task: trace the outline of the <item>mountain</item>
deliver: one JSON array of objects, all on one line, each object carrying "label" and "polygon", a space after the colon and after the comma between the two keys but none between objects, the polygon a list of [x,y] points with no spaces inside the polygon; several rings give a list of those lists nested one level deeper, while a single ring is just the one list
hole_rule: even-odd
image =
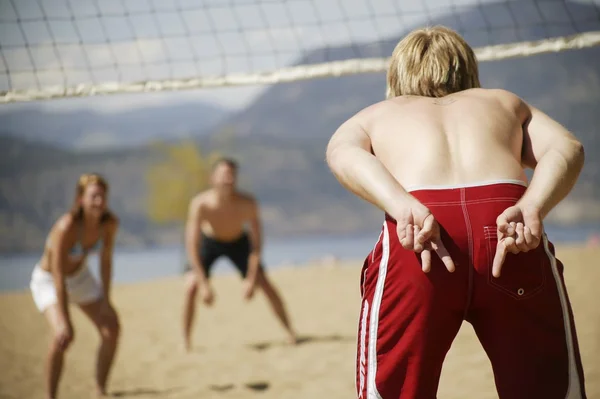
[{"label": "mountain", "polygon": [[[314,79],[274,85],[243,111],[233,114],[221,122],[222,127],[236,131],[238,135],[252,135],[302,137],[319,137],[332,134],[342,121],[366,106],[385,99],[385,73],[375,73],[335,78]],[[534,105],[540,107],[575,131],[597,126],[600,116],[594,109],[600,102],[600,48],[596,47],[574,51],[569,51],[480,63],[481,85],[490,88],[502,88],[513,91]],[[548,36],[570,35],[582,31],[600,30],[600,9],[594,6],[570,2],[565,3],[561,2],[541,3],[537,0],[524,0],[517,2],[504,2],[458,8],[460,12],[433,20],[430,25],[443,24],[459,31],[473,47],[520,41],[544,39]],[[397,37],[377,43],[323,48],[310,52],[296,63],[301,65],[363,57],[389,57],[403,33]],[[538,9],[542,12],[544,21],[551,21],[544,26],[536,15]],[[517,21],[507,20],[512,15]]]},{"label": "mountain", "polygon": [[[72,205],[75,183],[81,173],[94,171],[103,174],[110,184],[109,199],[110,207],[122,220],[117,244],[132,247],[181,243],[181,227],[177,225],[162,226],[151,222],[148,212],[148,172],[162,157],[152,146],[130,149],[82,153],[8,137],[0,139],[0,159],[9,159],[11,166],[0,177],[0,252],[39,251],[47,232],[56,219]],[[252,191],[261,202],[261,212],[266,234],[270,236],[289,236],[319,233],[341,234],[373,230],[380,225],[380,213],[368,207],[357,217],[353,212],[365,204],[351,196],[340,196],[342,192],[330,174],[320,174],[325,140],[299,139],[276,139],[266,142],[260,138],[247,137],[230,144],[203,138],[200,143],[203,153],[218,151],[235,155],[243,164],[239,177],[242,189]]]},{"label": "mountain", "polygon": [[87,150],[132,147],[154,141],[170,141],[200,134],[212,128],[229,113],[226,109],[209,103],[195,101],[178,103],[112,112],[99,112],[88,109],[78,109],[49,112],[35,103],[20,109],[0,112],[0,125],[3,133],[16,137],[55,144],[69,149]]},{"label": "mountain", "polygon": [[[385,73],[374,73],[332,78],[314,79],[274,85],[266,91],[247,108],[228,117],[216,128],[215,132],[226,130],[236,132],[237,137],[264,137],[265,143],[274,138],[303,138],[320,140],[331,135],[343,121],[363,108],[385,98]],[[600,47],[581,49],[480,63],[480,76],[483,87],[507,89],[514,92],[531,104],[541,109],[569,128],[589,150],[598,148],[600,143],[598,128],[600,124],[600,114],[597,110],[600,103]],[[569,35],[579,31],[600,30],[600,10],[595,6],[569,2],[548,4],[529,0],[488,4],[462,9],[460,13],[433,20],[430,25],[440,24],[451,27],[462,33],[473,47],[516,41],[543,39],[549,35]],[[382,57],[390,55],[399,38],[395,38],[381,43],[318,49],[307,54],[298,64],[304,64],[361,57]],[[588,150],[585,168],[572,196],[585,201],[594,201],[600,197],[600,159]],[[327,175],[328,171],[324,163],[320,162],[316,175]],[[540,23],[537,8],[543,13],[546,25]],[[482,20],[497,28],[488,30],[483,26]],[[509,14],[516,18],[518,29],[505,27],[515,25]],[[253,169],[262,167],[253,163],[246,166]]]},{"label": "mountain", "polygon": [[[256,194],[262,205],[262,215],[267,235],[334,234],[372,232],[378,230],[381,222],[380,212],[346,192],[332,176],[324,161],[325,146],[330,136],[343,121],[362,108],[385,97],[385,74],[380,73],[301,81],[274,85],[243,111],[224,117],[205,133],[196,136],[203,153],[215,151],[234,156],[241,162],[241,185]],[[70,123],[65,115],[44,121],[49,137],[59,141],[60,148],[25,141],[29,133],[23,127],[18,138],[3,138],[0,145],[0,251],[40,250],[47,230],[59,214],[70,206],[76,177],[82,172],[97,171],[106,175],[111,185],[110,203],[121,219],[120,245],[136,246],[181,242],[180,227],[164,227],[153,224],[147,216],[148,189],[147,180],[148,169],[159,160],[152,148],[147,146],[86,152],[66,150],[85,126],[107,126],[104,113],[92,121],[79,122],[78,128],[63,128]],[[600,223],[600,155],[596,150],[600,140],[597,130],[600,125],[600,68],[600,47],[480,63],[481,79],[484,86],[511,90],[557,119],[574,132],[587,148],[586,164],[575,190],[548,218],[555,223]],[[169,106],[124,113],[123,119],[112,121],[112,129],[120,129],[123,142],[130,142],[127,136],[156,134],[155,138],[170,140],[177,137],[160,115],[168,115],[191,126],[201,119],[195,105],[178,113]],[[381,56],[390,54],[396,39],[375,45],[350,46],[317,50],[307,55],[305,61],[351,58],[357,56]],[[499,11],[515,2],[469,8],[457,18],[443,18],[433,22],[456,27],[479,27],[482,14],[494,22],[503,14]],[[540,24],[528,29],[521,25],[519,32],[506,32],[522,39],[535,39],[546,35]],[[475,45],[492,43],[495,39],[484,29],[464,35]],[[572,3],[571,15],[592,15],[596,8]],[[517,17],[522,19],[533,2],[525,0],[517,3],[522,10]],[[0,118],[0,130],[13,133],[10,123],[5,123],[5,115]],[[31,129],[42,129],[36,124],[34,114],[24,114],[20,118],[31,119]],[[600,17],[594,17],[589,29],[600,29]],[[560,20],[561,15],[549,13],[548,20]],[[147,127],[147,132],[140,128],[140,123]]]}]

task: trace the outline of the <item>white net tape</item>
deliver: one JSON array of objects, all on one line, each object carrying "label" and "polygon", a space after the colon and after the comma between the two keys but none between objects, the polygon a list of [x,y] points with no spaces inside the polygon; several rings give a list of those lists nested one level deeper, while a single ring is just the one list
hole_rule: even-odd
[{"label": "white net tape", "polygon": [[[318,78],[336,77],[355,74],[385,72],[388,65],[388,58],[359,58],[308,65],[301,65],[257,73],[231,74],[223,76],[205,77],[197,77],[186,79],[149,81],[126,83],[83,84],[70,87],[50,87],[40,90],[16,90],[0,92],[0,103],[22,102],[47,99],[128,93],[186,90],[232,86],[261,85],[290,82]],[[600,31],[592,31],[569,36],[533,41],[528,41],[506,44],[481,47],[475,49],[478,60],[482,62],[529,56],[539,54],[586,48],[600,45]]]}]

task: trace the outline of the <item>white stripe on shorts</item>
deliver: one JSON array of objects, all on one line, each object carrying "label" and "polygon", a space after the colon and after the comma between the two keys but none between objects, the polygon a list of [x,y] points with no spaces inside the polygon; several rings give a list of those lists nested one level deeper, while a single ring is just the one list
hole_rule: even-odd
[{"label": "white stripe on shorts", "polygon": [[568,357],[568,363],[569,380],[567,392],[565,399],[581,399],[581,384],[579,379],[579,375],[576,363],[574,345],[569,308],[567,300],[565,288],[560,277],[557,265],[556,259],[550,250],[548,240],[545,232],[543,235],[543,245],[550,262],[553,275],[557,288],[561,305],[564,323],[565,332]]},{"label": "white stripe on shorts", "polygon": [[367,399],[382,399],[376,387],[377,357],[376,349],[377,347],[377,339],[379,319],[379,314],[384,288],[386,278],[389,255],[389,235],[387,222],[384,222],[383,229],[383,236],[381,240],[382,244],[382,257],[379,265],[379,269],[374,296],[372,301],[369,328],[368,357],[367,386]]}]

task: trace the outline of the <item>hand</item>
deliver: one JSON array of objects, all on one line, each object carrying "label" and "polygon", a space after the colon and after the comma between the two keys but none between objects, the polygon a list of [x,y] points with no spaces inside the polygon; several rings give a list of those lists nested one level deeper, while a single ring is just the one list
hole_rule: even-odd
[{"label": "hand", "polygon": [[58,327],[55,333],[55,339],[58,343],[61,349],[66,350],[68,346],[69,346],[73,339],[74,334],[72,326],[70,320],[66,320],[59,322]]},{"label": "hand", "polygon": [[399,217],[395,217],[397,224],[397,232],[398,238],[403,248],[416,252],[421,254],[422,266],[423,272],[428,273],[431,269],[431,251],[433,250],[439,256],[449,272],[454,272],[455,265],[441,239],[440,226],[428,209],[424,207],[418,208],[405,209]]},{"label": "hand", "polygon": [[497,228],[498,242],[492,267],[492,274],[495,278],[500,277],[502,265],[508,252],[515,254],[522,252],[527,252],[538,247],[543,231],[540,213],[537,209],[530,207],[524,207],[518,204],[507,208],[496,220]]},{"label": "hand", "polygon": [[112,316],[114,312],[114,309],[109,299],[108,300],[106,296],[102,303],[102,306],[100,310],[100,314],[102,317],[107,316]]},{"label": "hand", "polygon": [[214,294],[212,288],[208,282],[207,283],[201,284],[199,287],[201,299],[204,304],[208,306],[211,306],[214,301]]},{"label": "hand", "polygon": [[253,297],[256,286],[256,282],[257,281],[246,278],[244,281],[244,286],[243,291],[244,299],[249,300]]}]

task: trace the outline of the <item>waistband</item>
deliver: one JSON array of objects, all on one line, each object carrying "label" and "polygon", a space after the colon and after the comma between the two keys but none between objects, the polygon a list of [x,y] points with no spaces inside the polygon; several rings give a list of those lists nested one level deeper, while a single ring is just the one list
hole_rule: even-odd
[{"label": "waistband", "polygon": [[245,242],[248,238],[248,234],[244,231],[239,237],[230,241],[228,241],[218,240],[212,237],[207,236],[205,233],[201,233],[203,242],[204,241],[212,244],[216,244],[225,246],[229,246],[239,244]]},{"label": "waistband", "polygon": [[[85,273],[89,271],[89,268],[87,262],[84,262],[74,273],[65,276],[65,280],[72,280],[76,279],[81,276]],[[46,270],[42,269],[39,263],[36,264],[32,272],[33,276],[38,276],[44,278],[48,278],[53,279],[52,273]]]},{"label": "waistband", "polygon": [[429,186],[413,187],[408,190],[412,195],[423,203],[435,204],[444,203],[452,204],[453,202],[462,203],[476,202],[484,200],[495,200],[500,199],[517,200],[521,198],[527,189],[526,183],[516,180],[501,180],[503,181],[483,182],[464,185],[448,186]]},{"label": "waistband", "polygon": [[[467,204],[503,201],[516,202],[522,197],[527,188],[526,183],[518,180],[497,180],[499,181],[477,183],[464,185],[448,186],[428,186],[412,187],[407,191],[425,206],[436,205],[458,206],[463,204]],[[385,216],[387,220],[393,221],[393,218],[387,214]]]}]

